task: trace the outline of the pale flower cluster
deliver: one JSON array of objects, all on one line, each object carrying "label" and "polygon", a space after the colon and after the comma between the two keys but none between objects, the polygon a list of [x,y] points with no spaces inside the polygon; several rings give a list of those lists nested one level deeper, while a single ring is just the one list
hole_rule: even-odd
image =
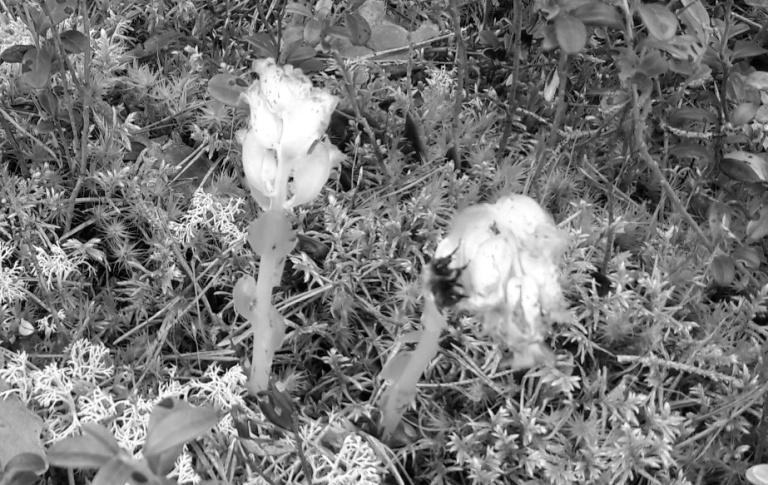
[{"label": "pale flower cluster", "polygon": [[551,217],[532,199],[526,196],[514,194],[502,198],[494,204],[477,204],[460,211],[455,217],[449,232],[436,249],[435,258],[450,258],[449,268],[459,272],[458,282],[465,296],[457,305],[478,315],[482,320],[485,331],[505,344],[515,355],[511,367],[522,368],[552,360],[553,354],[543,343],[549,322],[567,318],[566,305],[559,282],[559,264],[568,242],[567,236],[555,226]]},{"label": "pale flower cluster", "polygon": [[250,107],[249,128],[239,133],[239,140],[242,145],[244,171],[252,196],[265,210],[279,208],[289,209],[312,200],[317,196],[328,178],[333,167],[343,159],[343,154],[323,136],[339,99],[324,90],[313,86],[309,78],[291,66],[278,66],[272,58],[255,61],[254,69],[260,77],[241,97]]}]

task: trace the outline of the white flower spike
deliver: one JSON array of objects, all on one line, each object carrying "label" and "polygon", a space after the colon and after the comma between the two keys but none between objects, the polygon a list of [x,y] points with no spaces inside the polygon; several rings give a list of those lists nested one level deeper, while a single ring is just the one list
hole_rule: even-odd
[{"label": "white flower spike", "polygon": [[286,209],[310,201],[319,194],[333,167],[343,158],[343,154],[324,137],[332,114],[339,100],[324,89],[314,87],[307,76],[291,66],[277,66],[272,58],[256,61],[254,69],[260,77],[242,96],[250,108],[249,128],[239,134],[243,150],[243,163],[247,181],[253,196],[263,208],[281,207]]},{"label": "white flower spike", "polygon": [[537,202],[527,196],[514,194],[500,199],[494,204],[480,204],[466,208],[455,216],[450,231],[440,243],[435,253],[435,262],[443,261],[443,272],[450,271],[455,278],[457,296],[446,300],[457,303],[455,307],[473,312],[481,318],[486,332],[499,340],[514,352],[512,368],[524,368],[553,360],[552,352],[543,344],[549,322],[567,318],[566,305],[559,282],[559,263],[567,245],[567,236],[555,226],[551,217]]}]

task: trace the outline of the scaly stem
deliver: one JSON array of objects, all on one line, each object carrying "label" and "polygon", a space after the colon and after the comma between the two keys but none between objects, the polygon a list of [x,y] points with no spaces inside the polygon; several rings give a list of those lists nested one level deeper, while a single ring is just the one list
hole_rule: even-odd
[{"label": "scaly stem", "polygon": [[415,394],[418,381],[430,362],[436,356],[439,346],[439,338],[446,323],[445,319],[436,306],[433,298],[425,294],[423,311],[421,319],[424,329],[415,349],[410,356],[408,362],[399,378],[395,380],[383,396],[381,401],[382,421],[385,436],[391,435],[399,423],[405,408]]},{"label": "scaly stem", "polygon": [[[281,317],[274,308],[272,301],[272,292],[283,270],[285,258],[274,250],[270,250],[261,255],[256,285],[256,302],[254,311],[250,320],[254,336],[253,351],[248,388],[250,394],[255,395],[260,392],[268,390],[269,378],[273,357],[284,335],[285,327]],[[266,247],[275,248],[283,246],[280,231],[265,231],[263,237],[267,239]],[[279,213],[281,217],[287,217],[281,208],[274,208],[269,211]]]}]

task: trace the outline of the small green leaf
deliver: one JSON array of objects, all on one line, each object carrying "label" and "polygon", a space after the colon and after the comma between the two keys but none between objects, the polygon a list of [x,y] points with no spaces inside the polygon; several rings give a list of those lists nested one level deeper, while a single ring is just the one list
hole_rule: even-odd
[{"label": "small green leaf", "polygon": [[236,106],[243,104],[239,96],[246,91],[248,85],[239,77],[229,74],[217,74],[210,79],[208,83],[208,93],[215,99],[227,105]]},{"label": "small green leaf", "polygon": [[643,55],[637,68],[637,72],[641,73],[650,78],[657,77],[665,73],[669,70],[669,66],[666,60],[658,50],[649,50]]},{"label": "small green leaf", "polygon": [[256,281],[252,276],[247,275],[241,277],[234,286],[233,291],[233,302],[236,312],[243,317],[247,319],[252,319],[253,307],[255,302],[256,286]]},{"label": "small green leaf", "polygon": [[731,61],[735,61],[739,59],[748,58],[763,55],[768,53],[768,49],[762,47],[753,41],[746,41],[740,40],[735,42],[734,46],[730,54]]},{"label": "small green leaf", "polygon": [[700,123],[704,122],[709,123],[715,123],[717,119],[716,114],[709,110],[704,108],[690,107],[682,107],[680,108],[676,108],[671,111],[670,110],[669,119],[670,124],[676,127],[685,127],[689,123]]},{"label": "small green leaf", "polygon": [[768,90],[768,72],[764,71],[755,71],[746,76],[746,83],[752,87],[758,90]]},{"label": "small green leaf", "polygon": [[324,22],[315,18],[308,20],[304,27],[303,39],[308,45],[314,46],[318,44],[322,39],[324,28]]},{"label": "small green leaf", "polygon": [[356,46],[362,46],[367,44],[371,37],[372,33],[371,27],[364,17],[357,12],[345,13],[345,21],[348,32],[348,36],[352,44]]},{"label": "small green leaf", "polygon": [[13,63],[21,63],[23,59],[26,52],[31,49],[35,49],[33,45],[25,44],[18,44],[10,47],[4,50],[0,55],[0,61],[4,62]]},{"label": "small green leaf", "polygon": [[554,25],[555,33],[558,44],[563,51],[569,54],[575,54],[581,52],[585,46],[587,38],[586,27],[582,21],[575,17],[566,13],[562,13],[555,18]]},{"label": "small green leaf", "polygon": [[48,469],[48,464],[44,457],[36,453],[23,452],[18,454],[5,464],[5,472],[31,472],[37,474],[41,474]]},{"label": "small green leaf", "polygon": [[670,147],[670,154],[679,158],[692,158],[698,160],[700,167],[711,167],[714,161],[713,151],[711,147],[692,141],[688,141],[686,142],[680,142]]},{"label": "small green leaf", "polygon": [[617,8],[600,1],[595,1],[575,8],[568,13],[577,18],[587,25],[592,26],[619,28],[623,27],[622,18]]},{"label": "small green leaf", "polygon": [[720,166],[722,171],[732,178],[739,181],[748,183],[763,182],[768,181],[768,161],[760,155],[751,152],[741,151],[733,151],[724,155]]},{"label": "small green leaf", "polygon": [[280,428],[290,431],[294,430],[295,410],[295,405],[288,394],[279,390],[271,381],[268,390],[258,393],[257,398],[260,408],[262,412],[268,420]]},{"label": "small green leaf", "polygon": [[285,13],[288,14],[300,16],[308,18],[313,18],[313,12],[305,3],[296,1],[288,2],[285,8]]},{"label": "small green leaf", "polygon": [[662,4],[656,3],[640,4],[638,12],[650,35],[661,41],[667,41],[672,39],[676,34],[678,27],[678,20],[668,7]]},{"label": "small green leaf", "polygon": [[248,226],[248,233],[247,238],[252,250],[261,257],[271,252],[276,260],[288,255],[296,245],[297,239],[295,231],[292,229],[291,224],[287,217],[280,210],[271,210],[263,213]]},{"label": "small green leaf", "polygon": [[733,251],[732,255],[733,259],[743,264],[746,268],[754,270],[759,268],[762,260],[760,253],[756,248],[749,246],[740,246]]},{"label": "small green leaf", "polygon": [[316,53],[314,48],[303,40],[299,40],[292,43],[285,49],[284,54],[285,63],[297,67],[306,61],[315,57]]},{"label": "small green leaf", "polygon": [[760,209],[758,219],[750,220],[747,225],[746,236],[747,234],[746,242],[750,243],[759,241],[768,235],[768,207],[764,207]]},{"label": "small green leaf", "polygon": [[77,0],[46,0],[45,3],[53,21],[53,26],[57,25],[74,14],[77,4]]},{"label": "small green leaf", "polygon": [[122,456],[115,456],[101,467],[93,479],[90,485],[124,485],[130,481],[129,478],[133,470],[132,466],[124,460]]},{"label": "small green leaf", "polygon": [[719,255],[714,258],[711,266],[712,276],[714,281],[718,286],[725,287],[729,286],[735,278],[736,270],[734,261],[729,255]]},{"label": "small green leaf", "polygon": [[490,29],[486,29],[479,32],[478,37],[479,43],[487,47],[494,49],[499,49],[504,47],[502,43],[499,39],[494,30]]},{"label": "small green leaf", "polygon": [[47,453],[48,461],[54,466],[68,468],[78,468],[93,469],[102,467],[117,454],[104,446],[103,442],[90,435],[84,434],[84,435],[68,438],[53,444]]},{"label": "small green leaf", "polygon": [[271,34],[265,32],[261,32],[245,39],[253,47],[253,56],[256,58],[267,58],[269,57],[276,58],[278,53],[277,44],[275,40]]},{"label": "small green leaf", "polygon": [[62,45],[65,51],[69,54],[77,54],[86,52],[90,43],[89,38],[82,33],[76,30],[69,30],[60,34]]},{"label": "small green leaf", "polygon": [[163,400],[155,406],[150,417],[146,439],[143,450],[144,457],[148,457],[159,454],[167,450],[183,444],[205,433],[218,423],[219,417],[215,409],[207,407],[195,407],[180,399],[175,398]]},{"label": "small green leaf", "polygon": [[53,59],[47,49],[43,48],[39,49],[34,48],[26,51],[22,60],[22,74],[20,78],[22,83],[34,89],[40,89],[47,85],[50,79]]},{"label": "small green leaf", "polygon": [[743,125],[751,122],[755,117],[759,108],[757,104],[749,102],[744,102],[737,105],[731,112],[731,123],[735,126]]}]

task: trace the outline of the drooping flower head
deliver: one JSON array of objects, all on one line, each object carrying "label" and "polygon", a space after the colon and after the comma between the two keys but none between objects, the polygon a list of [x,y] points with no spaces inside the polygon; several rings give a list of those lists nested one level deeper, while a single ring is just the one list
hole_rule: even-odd
[{"label": "drooping flower head", "polygon": [[246,179],[257,202],[265,208],[280,206],[287,208],[310,201],[317,196],[328,177],[333,166],[343,158],[343,154],[324,137],[332,114],[339,100],[325,90],[314,87],[307,76],[291,66],[278,66],[272,58],[256,61],[254,68],[259,77],[242,96],[251,109],[248,129],[240,134]]},{"label": "drooping flower head", "polygon": [[455,306],[476,313],[482,320],[486,332],[500,340],[515,353],[513,367],[527,367],[551,359],[551,353],[543,344],[548,322],[559,319],[565,314],[565,303],[559,282],[559,262],[567,244],[567,238],[554,224],[551,217],[532,199],[526,196],[515,194],[501,198],[494,204],[478,204],[464,209],[455,216],[450,231],[439,244],[434,255],[436,259],[450,257],[450,268],[459,271],[457,282],[461,287],[463,296]]}]

